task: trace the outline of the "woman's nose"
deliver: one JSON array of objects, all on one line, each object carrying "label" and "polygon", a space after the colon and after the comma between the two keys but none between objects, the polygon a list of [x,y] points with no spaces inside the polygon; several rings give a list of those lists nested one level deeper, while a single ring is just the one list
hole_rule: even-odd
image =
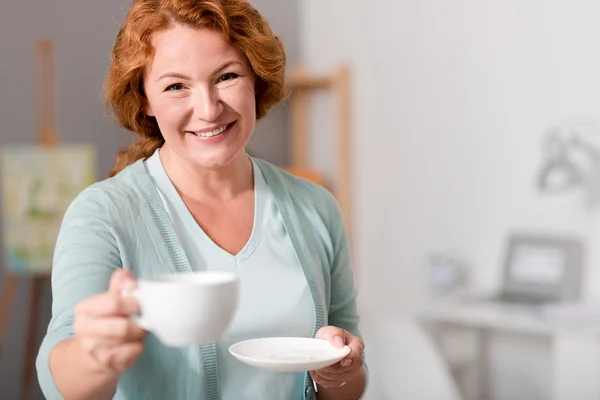
[{"label": "woman's nose", "polygon": [[196,96],[193,97],[194,107],[194,114],[195,118],[211,122],[217,120],[220,115],[223,111],[224,107],[223,103],[219,96],[218,91],[206,89],[198,91]]}]

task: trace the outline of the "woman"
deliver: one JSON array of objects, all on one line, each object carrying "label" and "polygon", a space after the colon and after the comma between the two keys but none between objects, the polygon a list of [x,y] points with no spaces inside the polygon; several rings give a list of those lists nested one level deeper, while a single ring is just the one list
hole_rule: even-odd
[{"label": "woman", "polygon": [[[366,381],[362,360],[364,343],[360,340],[347,236],[336,201],[325,189],[286,173],[263,161],[250,158],[244,150],[257,120],[287,95],[284,83],[285,57],[283,46],[257,11],[246,0],[135,0],[117,37],[106,85],[106,98],[121,124],[139,137],[129,149],[119,152],[113,176],[86,189],[73,202],[65,216],[56,247],[53,271],[53,316],[37,360],[40,383],[47,398],[88,399],[312,399],[359,399]],[[213,269],[235,271],[240,277],[239,308],[226,334],[218,343],[191,348],[168,348],[133,323],[130,317],[139,310],[136,299],[121,296],[122,291],[136,286],[136,279],[162,273]],[[325,338],[338,348],[348,344],[352,352],[338,364],[304,374],[278,373],[252,368],[235,360],[226,349],[236,341],[267,336],[297,336]]]}]

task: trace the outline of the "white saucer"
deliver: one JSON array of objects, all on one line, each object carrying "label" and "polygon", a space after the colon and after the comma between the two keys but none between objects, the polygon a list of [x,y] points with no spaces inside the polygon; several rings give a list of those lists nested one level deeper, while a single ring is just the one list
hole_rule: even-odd
[{"label": "white saucer", "polygon": [[348,346],[337,348],[330,344],[327,340],[308,338],[286,337],[277,337],[273,338],[261,338],[248,340],[236,343],[229,348],[230,353],[242,362],[255,367],[274,371],[295,372],[317,370],[336,363],[349,354],[351,350]]}]

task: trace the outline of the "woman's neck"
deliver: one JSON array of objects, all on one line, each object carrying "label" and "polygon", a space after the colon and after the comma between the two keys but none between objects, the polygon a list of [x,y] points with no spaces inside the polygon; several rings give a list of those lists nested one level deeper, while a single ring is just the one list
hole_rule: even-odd
[{"label": "woman's neck", "polygon": [[218,169],[210,169],[195,165],[184,159],[169,149],[163,147],[159,152],[160,158],[166,173],[181,196],[194,202],[208,205],[230,203],[244,193],[254,188],[253,166],[249,157],[245,152],[241,152],[231,163]]}]

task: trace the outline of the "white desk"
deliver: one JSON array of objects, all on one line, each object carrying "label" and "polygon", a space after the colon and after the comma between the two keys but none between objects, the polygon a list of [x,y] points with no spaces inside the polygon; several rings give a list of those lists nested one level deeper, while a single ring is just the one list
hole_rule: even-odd
[{"label": "white desk", "polygon": [[[580,324],[569,321],[548,320],[541,317],[539,309],[534,306],[526,306],[489,302],[445,300],[430,305],[421,312],[419,318],[431,329],[443,348],[454,350],[460,346],[444,343],[447,339],[447,333],[457,328],[473,333],[478,342],[471,359],[468,355],[461,361],[472,368],[476,375],[474,392],[467,397],[479,400],[494,398],[489,389],[490,378],[489,371],[490,360],[489,355],[490,341],[494,335],[502,332],[526,336],[537,335],[549,341],[550,345],[549,363],[547,376],[551,377],[545,384],[550,385],[547,392],[550,400],[600,400],[600,325],[593,326]],[[452,363],[452,354],[446,354]]]}]

